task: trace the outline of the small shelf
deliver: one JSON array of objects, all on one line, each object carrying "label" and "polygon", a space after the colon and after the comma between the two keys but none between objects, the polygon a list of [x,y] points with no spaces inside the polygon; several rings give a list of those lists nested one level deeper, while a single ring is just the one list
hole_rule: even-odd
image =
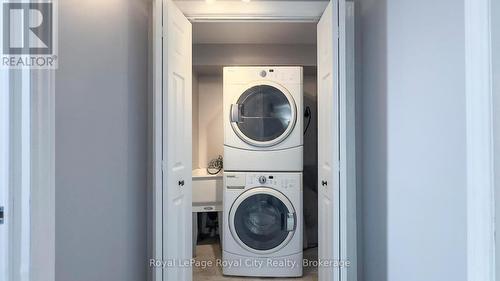
[{"label": "small shelf", "polygon": [[223,209],[222,202],[216,202],[214,205],[214,202],[210,202],[206,203],[193,203],[192,207],[192,211],[193,213],[206,212],[222,212]]}]

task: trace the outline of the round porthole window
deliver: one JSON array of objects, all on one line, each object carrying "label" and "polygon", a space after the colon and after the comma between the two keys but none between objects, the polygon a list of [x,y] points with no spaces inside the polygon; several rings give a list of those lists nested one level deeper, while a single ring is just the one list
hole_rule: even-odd
[{"label": "round porthole window", "polygon": [[229,215],[231,233],[241,246],[253,252],[264,253],[271,253],[278,250],[286,245],[290,240],[295,232],[296,220],[295,213],[291,204],[285,196],[278,192],[268,188],[259,187],[248,191],[240,196],[234,203]]},{"label": "round porthole window", "polygon": [[295,123],[295,105],[290,96],[274,86],[268,85],[258,85],[249,88],[241,94],[237,102],[239,113],[238,122],[235,122],[236,132],[246,141],[253,144],[270,145],[276,144],[288,135]]}]

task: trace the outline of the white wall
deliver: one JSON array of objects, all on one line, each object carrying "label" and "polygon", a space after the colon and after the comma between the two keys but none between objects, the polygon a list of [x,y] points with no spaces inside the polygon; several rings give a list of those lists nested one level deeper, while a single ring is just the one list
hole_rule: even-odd
[{"label": "white wall", "polygon": [[110,280],[131,281],[146,280],[147,266],[147,156],[148,38],[149,0],[91,0],[87,1],[65,0],[59,2],[59,68],[56,72],[56,180],[56,281],[95,281]]},{"label": "white wall", "polygon": [[223,138],[224,134],[223,129],[223,94],[222,90],[223,86],[222,75],[214,75],[204,76],[200,75],[198,78],[198,98],[199,102],[198,111],[198,154],[198,167],[203,168],[207,167],[209,161],[215,158],[219,155],[223,155],[223,146],[224,142]]},{"label": "white wall", "polygon": [[[492,20],[491,24],[492,30],[492,56],[493,62],[492,66],[493,72],[493,83],[494,117],[494,152],[495,161],[494,165],[495,171],[495,179],[496,224],[497,228],[496,233],[496,241],[500,240],[498,226],[500,226],[500,55],[498,51],[500,48],[500,1],[491,1],[492,9],[492,14],[491,16]],[[496,280],[500,281],[500,246],[497,242],[496,249]]]},{"label": "white wall", "polygon": [[465,125],[464,56],[464,24],[463,1],[360,0],[357,5],[361,12],[358,21],[362,33],[358,53],[361,57],[362,77],[358,92],[362,94],[362,175],[364,236],[363,243],[363,273],[365,280],[389,281],[411,281],[466,280],[466,252]]}]

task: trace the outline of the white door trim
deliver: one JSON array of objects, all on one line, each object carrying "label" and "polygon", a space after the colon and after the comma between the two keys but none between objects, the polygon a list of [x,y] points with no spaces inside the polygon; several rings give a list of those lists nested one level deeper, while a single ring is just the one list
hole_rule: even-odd
[{"label": "white door trim", "polygon": [[5,235],[3,243],[7,243],[7,260],[5,264],[8,268],[6,273],[8,280],[19,281],[30,281],[31,257],[30,197],[31,187],[31,168],[32,164],[31,143],[31,91],[30,70],[15,71],[2,70],[4,78],[8,81],[8,88],[2,88],[3,101],[8,101],[8,119],[6,134],[4,139],[9,153],[5,154],[7,163],[5,172],[9,175],[2,190],[6,197],[5,216],[5,222],[0,227]]},{"label": "white door trim", "polygon": [[490,0],[465,0],[465,64],[466,70],[465,74],[466,90],[466,129],[467,135],[466,139],[467,157],[467,281],[495,281],[494,209],[493,139],[492,103],[491,36],[490,9],[491,5]]},{"label": "white door trim", "polygon": [[340,100],[339,109],[340,115],[339,119],[340,173],[340,259],[343,261],[349,261],[349,266],[341,267],[340,272],[340,281],[353,281],[357,280],[357,244],[356,197],[356,152],[355,148],[356,144],[355,111],[355,71],[354,67],[355,59],[354,17],[355,3],[351,1],[339,0],[339,60],[340,64],[339,75],[339,86]]},{"label": "white door trim", "polygon": [[[31,125],[32,120],[31,113],[31,75],[29,70],[22,70],[20,82],[21,106],[21,132],[20,136],[21,150],[20,154],[21,162],[20,193],[13,191],[13,204],[12,213],[19,212],[19,216],[17,216],[10,222],[14,225],[16,223],[15,219],[19,219],[21,225],[16,231],[20,238],[20,244],[19,248],[20,262],[19,267],[15,271],[19,270],[19,281],[30,281],[31,253],[31,229],[30,225],[31,217],[30,215],[31,211],[30,203],[32,163],[31,144]],[[15,208],[16,203],[20,204],[19,208]],[[11,190],[15,190],[15,187],[11,185]],[[12,239],[15,240],[15,235]],[[13,94],[16,94],[16,90]]]},{"label": "white door trim", "polygon": [[[39,70],[32,71],[31,78],[32,89],[31,94],[31,169],[30,214],[31,247],[30,251],[31,259],[31,281],[55,281],[55,70]],[[44,241],[38,244],[37,241]]]},{"label": "white door trim", "polygon": [[179,1],[175,3],[179,8],[190,21],[220,21],[224,20],[237,21],[254,21],[258,20],[271,21],[294,21],[317,22],[321,16],[328,3],[327,1],[253,1],[246,3],[239,1],[218,1],[214,3],[207,3],[204,1]]},{"label": "white door trim", "polygon": [[[208,13],[206,9],[200,9],[201,5],[209,5],[203,2],[180,1],[175,3],[191,21],[213,22],[222,21],[286,21],[297,22],[304,21],[317,22],[322,14],[328,2],[324,1],[299,1],[295,2],[287,1],[280,2],[264,1],[256,1],[255,3],[265,4],[267,8],[251,10],[238,8],[249,3],[220,1],[210,5],[215,5]],[[154,142],[153,161],[153,191],[154,197],[152,202],[153,216],[153,230],[152,257],[161,260],[163,256],[163,236],[161,228],[163,212],[162,191],[163,187],[162,178],[162,122],[164,122],[162,112],[162,56],[162,4],[163,0],[154,0],[153,11],[153,67],[153,95],[152,138]],[[161,269],[153,269],[153,281],[164,281]],[[345,147],[346,158],[352,157],[353,147]],[[356,280],[356,274],[345,274],[343,280]],[[351,210],[355,206],[355,202],[348,201],[345,208]],[[354,116],[353,112],[354,108],[345,109],[346,116]],[[297,4],[304,5],[310,5],[310,9],[297,9]],[[355,222],[345,223],[350,230],[355,229]],[[349,250],[343,254],[355,258],[353,251]],[[354,162],[345,163],[344,169],[350,169]],[[346,172],[345,178],[351,178],[355,171]],[[352,139],[354,131],[349,131],[346,136],[347,139]],[[222,4],[235,5],[229,11],[226,5],[224,9]],[[354,96],[347,98],[346,103],[354,102]],[[284,5],[294,9],[282,9],[277,6]],[[349,181],[345,187],[354,185],[354,181]],[[352,124],[348,120],[345,124]],[[335,223],[341,224],[337,219]],[[355,214],[350,211],[350,215]]]},{"label": "white door trim", "polygon": [[[2,180],[0,187],[1,191],[0,205],[5,206],[5,219],[4,224],[0,225],[1,240],[0,245],[6,245],[0,249],[7,249],[0,258],[0,267],[6,269],[1,271],[1,275],[6,275],[4,280],[21,281],[55,281],[55,195],[54,172],[55,124],[54,120],[55,108],[54,100],[55,92],[55,72],[51,70],[35,70],[24,69],[20,71],[2,70],[1,80],[6,83],[0,89],[2,105],[6,110],[1,112],[7,117],[2,119],[1,144],[2,150],[8,149],[9,153],[1,153],[5,157],[0,165],[1,174],[8,174]],[[7,257],[7,261],[2,261],[3,257]]]}]

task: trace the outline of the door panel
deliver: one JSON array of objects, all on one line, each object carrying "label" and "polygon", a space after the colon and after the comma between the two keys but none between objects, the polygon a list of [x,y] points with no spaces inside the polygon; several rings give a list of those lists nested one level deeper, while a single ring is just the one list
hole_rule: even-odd
[{"label": "door panel", "polygon": [[[336,248],[334,244],[334,238],[333,240],[331,229],[333,229],[334,218],[333,217],[332,207],[333,202],[327,196],[322,196],[320,198],[319,207],[320,205],[318,220],[319,221],[318,228],[319,241],[318,254],[319,258],[323,259],[326,257],[332,257],[334,254],[334,249]],[[331,270],[326,270],[329,268],[318,267],[319,280],[339,280],[333,277],[335,273]]]},{"label": "door panel", "polygon": [[11,149],[9,134],[10,129],[11,129],[9,92],[9,78],[8,71],[2,71],[0,74],[0,152],[0,232],[0,280],[12,280],[9,275],[10,267],[12,266],[9,262],[12,258],[9,245],[12,245],[13,241],[9,241],[9,232],[10,218],[7,217],[9,208],[9,177],[10,169],[9,164],[10,160],[9,153]]},{"label": "door panel", "polygon": [[[192,246],[191,242],[192,230],[191,214],[192,210],[192,187],[191,172],[192,168],[191,151],[192,136],[191,135],[192,125],[191,121],[192,101],[192,35],[191,24],[171,0],[165,0],[163,7],[163,86],[162,101],[163,123],[163,150],[162,154],[163,164],[163,261],[188,262],[192,256]],[[169,266],[164,269],[163,281],[192,281],[192,271],[190,266],[177,266]]]},{"label": "door panel", "polygon": [[319,267],[319,280],[323,281],[332,280],[353,281],[357,280],[356,253],[356,193],[355,170],[355,124],[354,71],[354,4],[345,0],[332,0],[328,5],[318,25],[318,155],[318,169],[319,185],[318,189],[319,227],[319,258],[326,260],[337,260],[341,262],[349,262],[350,266],[332,267]]},{"label": "door panel", "polygon": [[[337,36],[338,28],[337,22],[338,8],[338,0],[330,1],[318,24],[318,90],[318,182],[319,242],[319,260],[340,260],[340,230],[339,171],[339,82],[338,64],[339,65]],[[335,281],[340,280],[340,272],[339,267],[319,267],[319,281]]]}]

